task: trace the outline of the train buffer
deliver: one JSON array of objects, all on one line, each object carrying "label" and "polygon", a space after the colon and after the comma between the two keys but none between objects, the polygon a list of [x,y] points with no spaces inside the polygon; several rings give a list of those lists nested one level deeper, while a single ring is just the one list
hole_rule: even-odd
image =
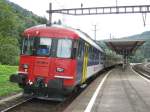
[{"label": "train buffer", "polygon": [[131,66],[128,66],[125,71],[120,70],[121,66],[119,66],[107,72],[102,74],[96,79],[79,95],[64,111],[65,112],[138,112],[149,112],[150,108],[150,92],[148,91],[150,87],[150,82],[149,82],[143,78],[137,73],[133,70]]}]

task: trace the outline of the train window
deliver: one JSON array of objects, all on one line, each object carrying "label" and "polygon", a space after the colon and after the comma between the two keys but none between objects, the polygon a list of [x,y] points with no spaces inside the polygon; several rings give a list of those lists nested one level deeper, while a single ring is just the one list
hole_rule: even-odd
[{"label": "train window", "polygon": [[66,58],[70,58],[71,56],[72,45],[72,41],[69,39],[59,39],[58,42],[57,51],[57,55],[56,53],[57,57]]},{"label": "train window", "polygon": [[52,39],[52,44],[50,53],[52,54],[49,56],[56,57],[57,47],[58,40],[56,39]]},{"label": "train window", "polygon": [[84,43],[81,39],[81,41],[79,41],[78,52],[78,59],[81,59],[83,57],[84,53]]},{"label": "train window", "polygon": [[23,42],[23,47],[22,54],[29,55],[46,56],[49,56],[51,47],[51,43],[52,39],[51,38],[41,37],[31,37],[29,38],[25,38]]},{"label": "train window", "polygon": [[23,42],[22,54],[31,55],[32,55],[33,51],[32,53],[32,49],[34,45],[34,38],[25,38]]},{"label": "train window", "polygon": [[39,38],[40,40],[38,41],[40,41],[38,46],[37,47],[37,53],[35,54],[42,56],[49,56],[50,52],[51,45],[52,39],[50,38]]},{"label": "train window", "polygon": [[77,54],[78,45],[78,41],[74,40],[76,41],[73,41],[73,47],[72,54],[72,58],[76,58]]},{"label": "train window", "polygon": [[99,53],[99,64],[100,64],[102,60],[102,56],[100,51]]},{"label": "train window", "polygon": [[22,50],[21,54],[25,54],[25,53],[27,50],[27,43],[28,45],[27,41],[28,43],[27,38],[24,38],[22,45]]},{"label": "train window", "polygon": [[81,57],[82,53],[82,46],[81,42],[79,42],[78,49],[78,57]]},{"label": "train window", "polygon": [[104,55],[101,51],[101,64],[105,63],[104,62]]}]

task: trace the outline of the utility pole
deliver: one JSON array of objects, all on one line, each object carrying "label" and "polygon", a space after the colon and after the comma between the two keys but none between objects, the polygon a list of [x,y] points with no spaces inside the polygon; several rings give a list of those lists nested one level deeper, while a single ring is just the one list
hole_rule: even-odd
[{"label": "utility pole", "polygon": [[112,36],[110,32],[110,39],[112,39]]},{"label": "utility pole", "polygon": [[94,31],[93,29],[94,33],[94,38],[96,42],[96,37],[97,29],[97,25],[93,25],[94,27]]},{"label": "utility pole", "polygon": [[48,25],[51,26],[52,24],[52,12],[51,14],[52,8],[52,3],[50,3],[49,6],[49,16]]},{"label": "utility pole", "polygon": [[116,0],[116,11],[118,14],[119,10],[117,7],[118,7],[118,0]]},{"label": "utility pole", "polygon": [[118,5],[118,0],[116,0],[116,8]]}]

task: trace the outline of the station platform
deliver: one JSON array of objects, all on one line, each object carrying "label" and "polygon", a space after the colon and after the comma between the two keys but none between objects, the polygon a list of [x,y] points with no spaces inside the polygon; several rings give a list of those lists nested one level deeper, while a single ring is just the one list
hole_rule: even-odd
[{"label": "station platform", "polygon": [[[121,67],[116,67],[108,72],[102,74],[89,85],[64,111],[65,112],[149,112],[150,110],[150,81],[146,80],[141,76],[134,71],[133,70],[131,66],[124,71],[123,72]],[[94,96],[96,92],[94,91],[98,91],[96,96]],[[96,89],[99,88],[99,90]],[[104,79],[105,76],[105,81]]]}]

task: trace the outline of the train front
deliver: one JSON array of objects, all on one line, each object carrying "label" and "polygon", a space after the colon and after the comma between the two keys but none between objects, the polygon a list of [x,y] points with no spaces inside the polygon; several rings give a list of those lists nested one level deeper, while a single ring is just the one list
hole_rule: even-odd
[{"label": "train front", "polygon": [[72,35],[67,31],[63,29],[59,28],[45,27],[41,27],[43,28],[33,28],[27,29],[24,33],[23,43],[22,46],[22,50],[20,58],[19,70],[18,74],[13,75],[10,77],[10,81],[18,83],[24,90],[24,93],[37,97],[46,98],[52,98],[59,97],[56,95],[62,95],[69,94],[73,89],[75,85],[76,63],[76,62],[73,56],[73,47],[74,45],[73,38],[74,37],[70,38]]}]

